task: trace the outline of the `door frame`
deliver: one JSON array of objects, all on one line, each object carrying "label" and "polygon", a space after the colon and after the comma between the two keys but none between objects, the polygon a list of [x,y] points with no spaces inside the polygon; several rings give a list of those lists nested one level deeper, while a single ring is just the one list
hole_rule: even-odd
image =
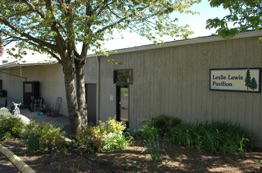
[{"label": "door frame", "polygon": [[129,92],[130,94],[129,89],[129,85],[127,84],[117,84],[116,87],[116,119],[117,121],[121,121],[121,103],[120,105],[121,99],[121,88],[128,88],[128,101],[127,99],[128,103],[128,118],[127,122],[124,123],[126,123],[126,127],[129,128],[130,116],[130,110],[129,112],[130,108],[129,110],[130,104],[130,100],[129,96],[130,96]]}]

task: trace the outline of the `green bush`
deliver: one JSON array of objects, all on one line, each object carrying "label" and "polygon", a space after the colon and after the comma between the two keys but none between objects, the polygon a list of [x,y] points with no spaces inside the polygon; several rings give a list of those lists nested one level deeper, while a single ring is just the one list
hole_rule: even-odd
[{"label": "green bush", "polygon": [[143,122],[143,128],[135,134],[139,137],[141,137],[144,142],[145,146],[147,150],[151,156],[152,160],[156,161],[160,161],[160,157],[162,153],[163,153],[165,149],[165,145],[170,142],[170,137],[173,128],[178,125],[181,124],[181,119],[175,117],[171,117],[163,114],[156,117],[153,117],[151,120]]},{"label": "green bush", "polygon": [[164,115],[160,115],[156,117],[153,117],[150,121],[146,121],[145,123],[151,126],[153,126],[158,129],[159,132],[161,136],[164,135],[170,135],[171,131],[171,129],[181,123],[181,119],[175,117],[171,117],[163,114]]},{"label": "green bush", "polygon": [[61,151],[65,149],[66,149],[66,143],[64,139],[66,133],[63,131],[61,131],[61,128],[57,127],[50,123],[38,123],[31,121],[29,125],[26,128],[22,138],[24,143],[27,148],[28,153],[45,152]]},{"label": "green bush", "polygon": [[7,108],[3,107],[1,108],[0,109],[0,118],[2,118],[12,116],[12,115]]},{"label": "green bush", "polygon": [[93,127],[91,126],[86,126],[86,127],[78,131],[76,135],[77,144],[78,144],[80,148],[86,151],[91,152],[97,152],[102,144],[103,134],[95,133],[94,134]]},{"label": "green bush", "polygon": [[163,154],[165,149],[165,140],[164,140],[161,138],[160,137],[159,131],[156,127],[151,124],[148,124],[144,125],[141,131],[141,135],[145,145],[147,149],[146,151],[149,153],[153,161],[160,161],[161,154]]},{"label": "green bush", "polygon": [[192,141],[193,143],[193,139],[191,138],[195,137],[195,126],[192,124],[183,123],[173,128],[172,131],[173,133],[171,137],[174,142],[187,147],[191,147],[193,146]]},{"label": "green bush", "polygon": [[130,141],[133,138],[128,134],[126,133],[125,137],[123,134],[112,133],[108,133],[110,134],[107,134],[104,141],[104,145],[102,146],[101,151],[105,152],[114,151],[120,151],[124,149]]},{"label": "green bush", "polygon": [[210,122],[200,123],[201,122],[195,123],[181,124],[173,128],[173,138],[174,142],[176,142],[180,144],[188,147],[195,148],[200,151],[206,151],[216,153],[231,153],[244,152],[249,149],[253,147],[253,139],[248,137],[247,132],[240,128],[240,124],[233,124],[228,121],[214,121]]},{"label": "green bush", "polygon": [[130,138],[126,138],[123,133],[126,127],[125,123],[116,121],[115,119],[110,118],[105,122],[99,121],[98,125],[96,126],[88,126],[81,130],[77,133],[76,138],[80,147],[87,151],[92,152],[107,151],[111,151],[120,150],[124,148],[128,142],[129,142]]},{"label": "green bush", "polygon": [[0,139],[1,141],[6,140],[12,138],[17,138],[21,137],[21,136],[25,129],[25,125],[23,123],[20,118],[18,118],[11,116],[5,116],[0,118]]}]

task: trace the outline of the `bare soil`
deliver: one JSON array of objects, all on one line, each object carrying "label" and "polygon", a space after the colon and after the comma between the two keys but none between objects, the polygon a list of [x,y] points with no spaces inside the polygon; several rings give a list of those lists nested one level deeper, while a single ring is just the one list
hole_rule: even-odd
[{"label": "bare soil", "polygon": [[[262,172],[262,151],[250,152],[236,155],[203,153],[180,146],[176,145],[168,147],[160,162],[152,162],[150,155],[145,153],[145,148],[138,143],[129,145],[126,149],[120,152],[104,153],[90,154],[81,152],[76,150],[74,151],[70,151],[66,154],[60,153],[44,154],[40,154],[32,156],[27,155],[25,148],[18,139],[13,139],[5,142],[0,142],[4,146],[8,148],[21,158],[33,169],[38,173],[111,173],[109,172],[118,173],[168,173],[197,172],[205,173],[206,172],[240,173],[253,172]],[[4,170],[8,173],[7,168],[13,169],[10,173],[15,173],[11,164],[0,156],[0,173]]]}]

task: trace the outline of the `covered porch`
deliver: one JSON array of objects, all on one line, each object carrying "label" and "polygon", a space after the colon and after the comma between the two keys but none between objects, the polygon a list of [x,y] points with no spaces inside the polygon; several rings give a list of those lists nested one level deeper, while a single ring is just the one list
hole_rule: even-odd
[{"label": "covered porch", "polygon": [[[66,131],[67,135],[67,137],[70,137],[71,133],[70,130],[70,126],[69,119],[68,117],[63,115],[58,117],[52,117],[48,116],[45,114],[40,114],[39,111],[28,111],[30,110],[26,107],[19,107],[20,111],[20,114],[25,116],[31,120],[38,122],[48,122],[53,124],[58,127],[61,127],[62,129],[62,130]],[[13,106],[13,102],[18,103],[20,102],[16,100],[8,97],[7,100],[8,104],[7,107],[10,111],[11,110],[11,106]]]}]

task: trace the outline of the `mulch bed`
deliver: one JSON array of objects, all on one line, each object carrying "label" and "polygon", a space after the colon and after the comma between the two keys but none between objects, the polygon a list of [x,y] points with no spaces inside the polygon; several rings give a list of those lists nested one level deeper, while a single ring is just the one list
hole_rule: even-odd
[{"label": "mulch bed", "polygon": [[[251,172],[262,172],[262,152],[248,152],[244,154],[236,155],[203,153],[180,146],[177,145],[168,147],[160,162],[152,162],[150,155],[145,153],[145,148],[138,144],[132,144],[124,150],[120,152],[90,154],[86,153],[82,153],[78,150],[70,151],[66,154],[62,153],[41,154],[30,156],[26,154],[26,149],[18,139],[12,139],[0,143],[4,146],[8,148],[21,158],[38,173],[85,173],[133,173],[137,172],[146,173],[152,173],[195,172],[199,172],[203,173],[208,172],[228,172],[232,173]],[[9,164],[1,164],[5,162],[0,156],[0,172],[6,168],[13,167]]]}]

